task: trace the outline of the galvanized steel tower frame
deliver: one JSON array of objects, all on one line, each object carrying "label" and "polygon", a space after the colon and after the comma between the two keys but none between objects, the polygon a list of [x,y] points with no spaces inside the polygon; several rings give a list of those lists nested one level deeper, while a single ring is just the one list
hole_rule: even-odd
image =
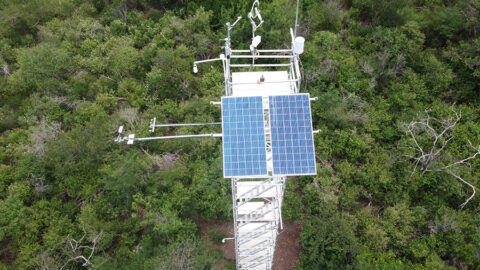
[{"label": "galvanized steel tower frame", "polygon": [[[198,73],[198,64],[216,61],[221,61],[223,66],[225,89],[224,96],[262,96],[267,163],[267,172],[270,177],[253,179],[249,178],[231,178],[231,182],[234,224],[234,237],[225,240],[233,239],[235,243],[237,269],[267,270],[272,268],[276,243],[279,229],[283,229],[282,214],[281,212],[286,182],[286,176],[273,175],[272,147],[271,138],[269,96],[296,94],[300,92],[301,78],[299,56],[303,51],[304,39],[296,36],[298,19],[298,4],[297,0],[297,14],[294,30],[290,28],[291,48],[283,49],[258,49],[262,37],[256,35],[256,31],[264,22],[259,9],[259,1],[255,0],[249,13],[248,18],[252,26],[252,42],[248,49],[231,49],[231,31],[242,17],[238,17],[234,23],[227,23],[227,36],[225,40],[224,53],[217,58],[197,61],[193,62],[193,72]],[[119,135],[115,141],[120,142],[125,141],[129,144],[140,141],[180,138],[215,137],[222,137],[224,134],[207,134],[185,135],[138,138],[133,134],[123,137],[123,127],[119,127]],[[150,121],[150,131],[155,133],[155,128],[161,127],[203,125],[220,125],[220,122],[210,123],[157,124],[155,118]],[[247,69],[247,71],[232,72],[232,69],[237,70]],[[215,105],[222,105],[219,101],[211,101]]]},{"label": "galvanized steel tower frame", "polygon": [[[296,37],[298,16],[298,0],[297,4],[297,15],[295,23],[295,30],[289,29],[292,41],[290,49],[257,49],[262,37],[254,35],[256,31],[264,22],[260,13],[258,0],[255,0],[248,17],[252,26],[252,42],[248,50],[231,49],[231,37],[230,33],[233,27],[241,20],[240,16],[233,24],[227,23],[227,36],[225,40],[225,52],[219,58],[194,62],[194,72],[198,72],[197,64],[218,60],[222,61],[225,81],[225,96],[262,96],[266,145],[267,169],[269,177],[265,179],[233,178],[231,180],[234,226],[234,234],[237,269],[271,269],[273,265],[274,254],[279,229],[283,229],[282,216],[281,212],[286,182],[286,176],[273,176],[273,170],[269,102],[269,96],[274,95],[296,94],[300,92],[301,78],[299,63],[299,55],[303,52],[304,38]],[[268,59],[270,63],[255,63],[259,59]],[[248,72],[232,72],[232,69],[248,69]],[[255,72],[259,69],[273,68],[278,70]],[[242,60],[251,60],[251,63],[231,63],[234,61],[238,62]]]}]

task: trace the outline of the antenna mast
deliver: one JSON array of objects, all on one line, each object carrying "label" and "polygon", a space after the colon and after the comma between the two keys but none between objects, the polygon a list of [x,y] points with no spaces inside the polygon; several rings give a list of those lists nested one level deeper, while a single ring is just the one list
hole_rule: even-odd
[{"label": "antenna mast", "polygon": [[296,13],[295,23],[294,30],[294,36],[297,37],[298,20],[299,12],[299,6],[300,0],[297,0]]}]

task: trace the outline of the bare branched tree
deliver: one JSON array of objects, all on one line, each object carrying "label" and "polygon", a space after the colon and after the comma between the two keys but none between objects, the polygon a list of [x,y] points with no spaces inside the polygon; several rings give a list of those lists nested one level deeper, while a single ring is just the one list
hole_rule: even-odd
[{"label": "bare branched tree", "polygon": [[198,244],[192,241],[187,241],[185,242],[172,244],[172,250],[168,254],[165,259],[165,264],[159,265],[159,269],[172,269],[187,270],[194,269],[195,249],[198,249]]},{"label": "bare branched tree", "polygon": [[[60,269],[61,270],[65,269],[66,266],[72,262],[81,262],[83,267],[88,267],[95,268],[96,266],[92,263],[92,258],[95,253],[97,245],[101,239],[103,235],[103,230],[96,234],[92,235],[92,240],[90,240],[90,245],[83,244],[88,234],[83,227],[83,233],[82,237],[78,241],[69,236],[66,242],[66,248],[69,258],[63,265]],[[84,254],[87,253],[87,255]]]},{"label": "bare branched tree", "polygon": [[401,54],[395,57],[388,51],[383,51],[377,53],[373,59],[360,61],[360,67],[363,72],[371,76],[371,80],[368,89],[369,91],[373,89],[378,85],[378,81],[382,79],[382,77],[389,76],[397,76],[402,74],[405,68],[406,61],[404,56]]},{"label": "bare branched tree", "polygon": [[400,54],[396,57],[392,57],[392,54],[388,51],[384,51],[376,54],[376,56],[378,60],[378,64],[377,77],[384,76],[397,75],[402,74],[403,71],[405,66],[405,57],[401,54]]},{"label": "bare branched tree", "polygon": [[480,22],[478,19],[480,15],[480,3],[479,5],[477,1],[476,4],[469,2],[468,1],[466,5],[461,11],[461,12],[464,16],[470,27],[472,35],[475,39],[480,31]]},{"label": "bare branched tree", "polygon": [[365,112],[366,102],[365,102],[357,96],[351,93],[346,96],[343,96],[343,100],[347,105],[349,109],[348,113],[344,116],[346,120],[361,123],[365,123],[369,121],[369,117],[367,113]]},{"label": "bare branched tree", "polygon": [[7,76],[10,76],[11,74],[7,64],[3,64],[2,66],[2,70],[1,68],[3,74]]},{"label": "bare branched tree", "polygon": [[75,101],[70,99],[65,96],[51,96],[47,97],[49,101],[51,101],[59,104],[63,104],[67,106],[68,108],[73,109],[77,104]]},{"label": "bare branched tree", "polygon": [[175,161],[179,158],[179,155],[174,153],[165,153],[161,155],[151,154],[146,150],[145,151],[142,147],[142,151],[148,156],[152,163],[156,166],[161,170],[169,170],[173,169],[175,165]]},{"label": "bare branched tree", "polygon": [[135,131],[135,123],[137,119],[138,111],[138,109],[136,108],[123,108],[119,113],[120,118],[127,122],[130,126],[132,131]]},{"label": "bare branched tree", "polygon": [[30,176],[31,184],[34,186],[37,196],[41,197],[43,194],[50,186],[44,183],[45,179],[43,176],[38,176],[32,173]]},{"label": "bare branched tree", "polygon": [[338,17],[344,17],[345,12],[342,2],[338,0],[327,0],[329,1],[324,2],[323,6],[325,7],[327,12],[328,18],[330,20],[334,20]]},{"label": "bare branched tree", "polygon": [[366,60],[360,62],[360,65],[364,73],[365,73],[371,76],[369,86],[366,91],[370,91],[374,89],[377,85],[377,81],[375,71],[370,62]]},{"label": "bare branched tree", "polygon": [[182,86],[183,92],[188,95],[189,99],[191,97],[193,93],[192,92],[190,89],[190,82],[188,80],[184,79],[181,84]]},{"label": "bare branched tree", "polygon": [[47,143],[55,139],[58,133],[60,132],[61,124],[57,122],[48,122],[44,119],[42,119],[38,126],[34,127],[31,134],[31,139],[33,146],[29,147],[29,151],[34,153],[38,155],[43,155],[45,151],[45,147]]},{"label": "bare branched tree", "polygon": [[48,251],[44,251],[37,256],[37,261],[36,266],[37,264],[37,269],[46,270],[57,269],[56,264],[56,259],[49,254],[48,255]]},{"label": "bare branched tree", "polygon": [[459,207],[463,209],[468,202],[475,196],[476,190],[474,186],[460,177],[456,169],[463,165],[470,166],[469,161],[476,158],[480,153],[480,146],[474,147],[469,140],[469,144],[474,153],[468,157],[463,159],[452,158],[445,153],[448,143],[454,139],[454,130],[461,118],[461,114],[452,109],[455,116],[447,119],[440,119],[430,116],[428,108],[423,115],[419,115],[418,120],[410,122],[404,128],[408,138],[407,146],[403,147],[409,150],[411,154],[405,154],[402,156],[414,161],[414,167],[411,174],[416,172],[419,167],[421,175],[431,172],[445,172],[453,176],[461,182],[469,186],[473,191],[472,195]]}]

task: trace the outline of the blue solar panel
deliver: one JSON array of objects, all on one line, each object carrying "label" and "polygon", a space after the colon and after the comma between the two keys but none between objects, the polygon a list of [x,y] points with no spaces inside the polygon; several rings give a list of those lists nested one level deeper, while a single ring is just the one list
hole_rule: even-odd
[{"label": "blue solar panel", "polygon": [[262,97],[222,97],[222,118],[223,140],[223,151],[224,177],[266,176],[267,172],[265,139]]},{"label": "blue solar panel", "polygon": [[269,96],[270,112],[270,120],[272,140],[273,170],[273,175],[307,175],[316,174],[316,169],[312,128],[311,114],[309,98],[309,94],[298,94],[296,95],[274,96]]}]

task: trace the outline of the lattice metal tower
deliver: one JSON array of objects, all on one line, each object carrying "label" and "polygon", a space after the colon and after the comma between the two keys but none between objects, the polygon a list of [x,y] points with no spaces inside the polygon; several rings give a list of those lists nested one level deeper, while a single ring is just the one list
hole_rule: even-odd
[{"label": "lattice metal tower", "polygon": [[225,83],[225,95],[220,102],[211,102],[222,107],[222,122],[209,123],[157,124],[155,118],[151,120],[150,131],[154,132],[157,127],[222,124],[222,133],[138,138],[133,134],[123,137],[123,127],[120,127],[117,142],[125,141],[129,144],[139,141],[181,138],[210,137],[223,137],[223,156],[224,178],[231,178],[234,224],[234,237],[225,240],[234,239],[235,245],[237,269],[272,269],[274,254],[279,229],[283,229],[281,212],[286,181],[287,176],[316,175],[313,136],[314,131],[312,127],[310,101],[315,100],[306,93],[300,94],[301,76],[298,56],[303,53],[304,39],[296,36],[297,18],[295,24],[295,30],[290,29],[291,49],[258,49],[262,37],[256,35],[256,31],[264,22],[259,10],[259,1],[255,0],[247,16],[252,26],[252,42],[248,49],[237,50],[231,48],[231,30],[241,20],[240,16],[233,24],[227,23],[227,36],[225,40],[225,53],[214,59],[196,61],[193,65],[193,72],[198,73],[198,64],[215,61],[222,61]]}]

